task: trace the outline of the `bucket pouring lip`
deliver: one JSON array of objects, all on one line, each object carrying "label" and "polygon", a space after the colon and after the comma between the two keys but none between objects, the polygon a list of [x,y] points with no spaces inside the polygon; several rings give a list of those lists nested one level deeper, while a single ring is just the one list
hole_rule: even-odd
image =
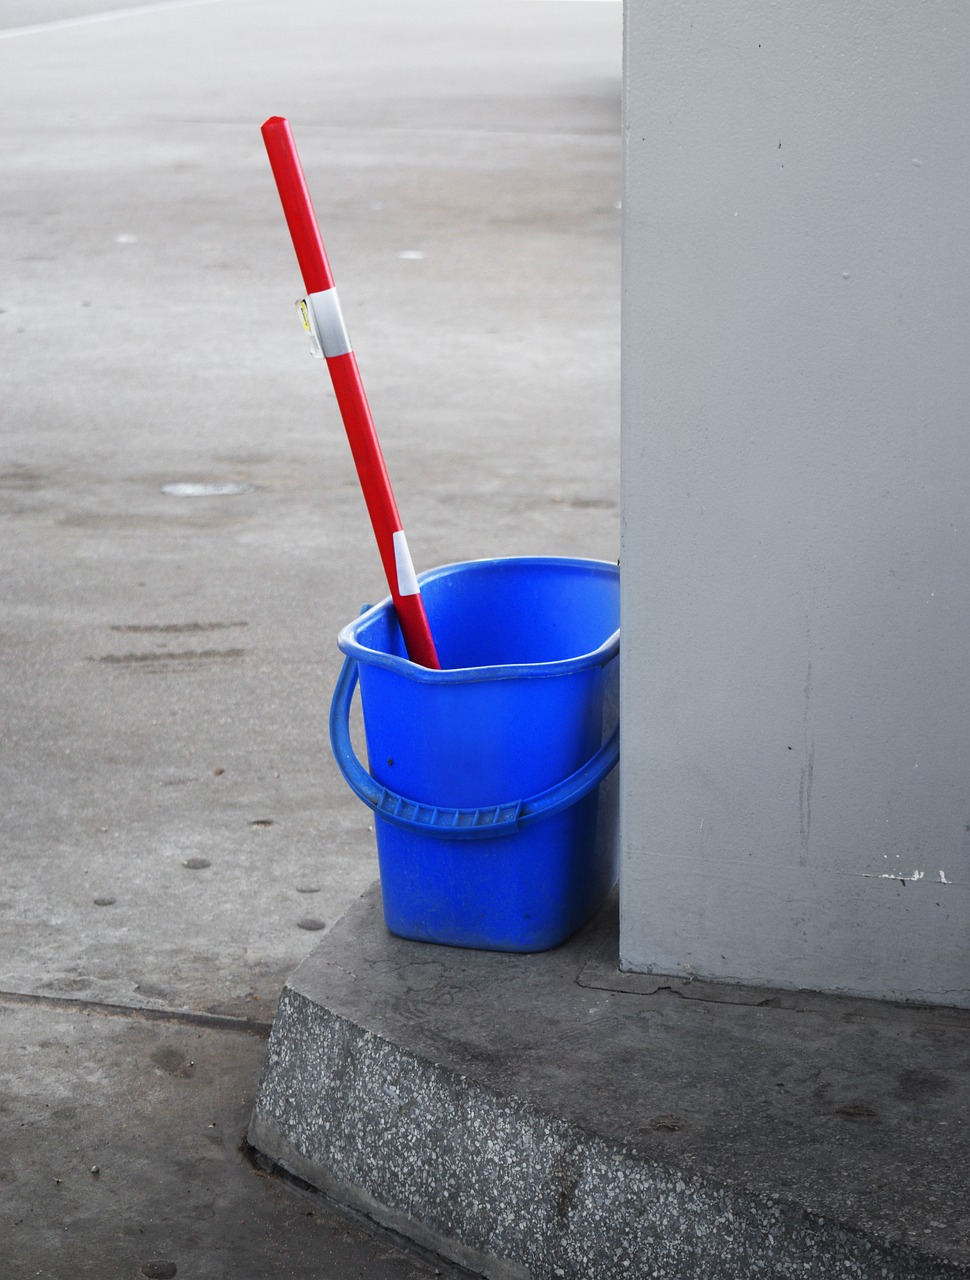
[{"label": "bucket pouring lip", "polygon": [[[619,652],[620,634],[619,627],[594,649],[568,658],[539,662],[431,669],[413,662],[405,656],[387,652],[362,644],[357,634],[395,606],[389,595],[377,604],[363,606],[360,615],[339,632],[336,643],[343,654],[367,666],[374,666],[407,675],[409,679],[432,684],[440,684],[510,679],[559,677],[609,663]],[[508,558],[485,558],[442,565],[423,572],[416,577],[420,588],[446,576],[483,569],[510,566],[518,568],[577,569],[612,578],[619,577],[619,566],[614,562],[595,559],[559,557],[512,557]]]}]

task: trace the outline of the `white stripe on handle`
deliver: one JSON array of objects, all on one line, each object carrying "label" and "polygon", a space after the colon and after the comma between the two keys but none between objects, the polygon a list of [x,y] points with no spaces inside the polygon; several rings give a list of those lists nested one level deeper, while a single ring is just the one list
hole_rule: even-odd
[{"label": "white stripe on handle", "polygon": [[352,347],[341,310],[336,288],[308,294],[307,300],[312,310],[317,336],[324,355],[328,358],[346,354],[352,351]]},{"label": "white stripe on handle", "polygon": [[402,529],[393,533],[393,542],[399,594],[403,596],[408,596],[421,594],[406,538]]}]

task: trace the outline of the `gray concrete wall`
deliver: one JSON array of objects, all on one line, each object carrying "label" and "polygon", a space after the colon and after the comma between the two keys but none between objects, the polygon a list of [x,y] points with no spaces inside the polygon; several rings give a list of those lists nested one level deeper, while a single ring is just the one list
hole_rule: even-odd
[{"label": "gray concrete wall", "polygon": [[727,0],[707,6],[673,0],[626,0],[623,411],[623,846],[621,967],[970,1006],[970,154],[970,8],[960,0],[867,0],[778,6],[765,0]]}]

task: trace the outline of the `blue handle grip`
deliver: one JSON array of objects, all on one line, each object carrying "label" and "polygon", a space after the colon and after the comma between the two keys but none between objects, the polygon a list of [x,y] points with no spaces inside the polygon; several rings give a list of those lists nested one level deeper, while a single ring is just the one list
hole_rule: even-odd
[{"label": "blue handle grip", "polygon": [[407,799],[385,788],[370,775],[357,758],[350,738],[349,719],[352,699],[358,680],[358,661],[348,657],[344,661],[332,698],[329,723],[332,749],[340,771],[353,792],[378,815],[397,826],[448,839],[479,839],[511,834],[540,820],[562,812],[584,797],[612,771],[619,759],[619,726],[589,760],[564,781],[530,798],[488,807],[463,809],[436,807]]}]

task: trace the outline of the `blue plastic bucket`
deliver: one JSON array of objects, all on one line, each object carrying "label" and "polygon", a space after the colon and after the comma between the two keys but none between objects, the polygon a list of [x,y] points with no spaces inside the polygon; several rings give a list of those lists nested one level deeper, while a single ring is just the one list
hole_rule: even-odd
[{"label": "blue plastic bucket", "polygon": [[[373,809],[385,921],[392,933],[427,942],[514,952],[541,951],[563,942],[600,906],[616,880],[616,786],[609,774],[618,760],[619,567],[607,562],[554,558],[519,558],[474,561],[437,568],[419,576],[421,591],[443,670],[433,671],[409,662],[391,599],[369,609],[340,633],[337,643],[346,657],[333,697],[329,726],[335,759],[351,789]],[[351,700],[359,677],[369,773],[356,757],[349,732]]]}]

